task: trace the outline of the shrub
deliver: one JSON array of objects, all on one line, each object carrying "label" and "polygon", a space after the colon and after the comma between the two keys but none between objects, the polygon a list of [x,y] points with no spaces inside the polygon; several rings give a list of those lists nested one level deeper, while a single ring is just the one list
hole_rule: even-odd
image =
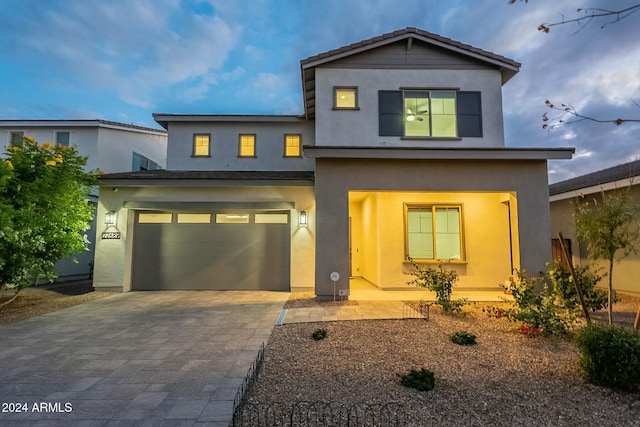
[{"label": "shrub", "polygon": [[439,265],[437,270],[430,266],[424,267],[419,265],[412,259],[410,259],[416,270],[408,274],[412,274],[415,278],[406,284],[413,285],[425,288],[430,291],[435,292],[436,296],[435,304],[442,306],[444,313],[460,312],[463,305],[468,301],[464,298],[453,300],[451,298],[453,288],[459,277],[455,271],[449,270],[442,264]]},{"label": "shrub", "polygon": [[[560,262],[556,260],[553,264],[547,263],[547,273],[552,284],[554,293],[560,300],[561,304],[566,308],[572,309],[578,307],[580,303],[576,290],[574,279],[571,275],[570,271]],[[598,283],[604,276],[599,275],[597,271],[592,271],[589,266],[574,268],[575,275],[586,305],[589,310],[596,311],[606,308],[608,304],[608,295],[606,290],[595,288]]]},{"label": "shrub", "polygon": [[579,366],[587,381],[593,384],[629,391],[635,391],[640,390],[640,335],[636,332],[613,326],[597,325],[590,325],[580,330],[574,338],[581,354]]},{"label": "shrub", "polygon": [[513,304],[511,308],[496,308],[482,309],[491,316],[506,318],[511,321],[521,322],[523,326],[519,329],[524,335],[533,338],[539,334],[548,335],[565,333],[569,327],[575,323],[578,311],[574,308],[570,309],[558,304],[558,297],[550,291],[545,283],[541,292],[536,292],[536,286],[540,278],[528,278],[525,271],[516,271],[516,275],[509,278],[509,284],[503,287],[513,296]]},{"label": "shrub", "polygon": [[407,374],[401,376],[401,384],[404,386],[414,388],[420,391],[429,391],[433,389],[435,385],[435,380],[433,372],[422,367],[419,371],[412,368]]},{"label": "shrub", "polygon": [[327,336],[327,330],[323,328],[319,328],[321,329],[316,329],[312,334],[312,338],[317,341],[318,340],[322,340],[326,338]]},{"label": "shrub", "polygon": [[455,344],[467,346],[476,344],[476,336],[473,334],[466,331],[460,331],[450,335],[450,340]]}]

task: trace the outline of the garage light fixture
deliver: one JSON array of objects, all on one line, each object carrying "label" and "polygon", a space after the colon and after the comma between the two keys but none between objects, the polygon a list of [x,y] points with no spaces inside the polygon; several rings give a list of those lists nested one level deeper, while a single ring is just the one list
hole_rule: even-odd
[{"label": "garage light fixture", "polygon": [[307,215],[306,211],[301,211],[299,214],[299,225],[302,226],[307,226]]},{"label": "garage light fixture", "polygon": [[104,223],[107,225],[115,225],[116,223],[116,213],[115,211],[111,211],[106,213],[105,212],[105,216]]}]

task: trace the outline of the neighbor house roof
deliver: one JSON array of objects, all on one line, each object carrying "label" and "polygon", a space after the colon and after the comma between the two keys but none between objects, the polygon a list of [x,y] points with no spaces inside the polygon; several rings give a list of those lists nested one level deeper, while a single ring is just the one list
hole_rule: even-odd
[{"label": "neighbor house roof", "polygon": [[521,64],[509,58],[444,37],[413,27],[407,28],[388,33],[312,56],[301,60],[302,81],[305,106],[305,114],[309,119],[315,116],[315,67],[396,42],[406,40],[409,48],[414,39],[424,43],[467,56],[496,67],[500,69],[502,76],[502,83],[505,83],[518,72]]},{"label": "neighbor house roof", "polygon": [[549,193],[553,201],[569,197],[574,197],[577,193],[586,194],[640,183],[640,179],[632,180],[636,177],[640,177],[640,160],[633,161],[598,171],[549,185]]},{"label": "neighbor house roof", "polygon": [[16,129],[35,128],[67,128],[90,127],[99,127],[115,129],[130,130],[148,133],[157,133],[166,134],[166,130],[130,124],[100,119],[73,119],[69,120],[45,119],[32,119],[28,120],[0,120],[0,128],[12,128]]}]

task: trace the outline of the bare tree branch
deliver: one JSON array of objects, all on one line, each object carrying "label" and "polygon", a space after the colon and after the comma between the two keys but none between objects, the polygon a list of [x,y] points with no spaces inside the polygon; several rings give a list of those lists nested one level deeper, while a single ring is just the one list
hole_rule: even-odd
[{"label": "bare tree branch", "polygon": [[[578,112],[572,105],[566,104],[561,104],[561,107],[556,106],[550,101],[546,99],[545,104],[551,109],[563,113],[555,117],[549,117],[548,113],[544,113],[542,117],[543,123],[542,127],[545,129],[550,130],[563,125],[575,123],[582,121],[590,121],[598,123],[611,123],[617,125],[629,122],[633,122],[640,123],[640,119],[624,119],[620,118],[612,119],[600,119],[584,115]],[[565,120],[566,115],[573,116],[574,119]],[[640,108],[640,105],[635,101],[631,101],[637,106]]]},{"label": "bare tree branch", "polygon": [[[570,19],[565,19],[564,15],[561,14],[562,18],[560,21],[549,23],[544,23],[538,26],[538,30],[547,33],[549,33],[551,27],[573,23],[577,24],[579,28],[576,32],[580,31],[590,24],[594,20],[606,21],[599,28],[604,28],[611,24],[619,22],[634,13],[640,10],[640,4],[636,4],[624,9],[618,10],[610,10],[598,8],[580,8],[575,12],[583,14],[581,16]],[[514,4],[518,0],[509,0],[509,4]],[[528,3],[528,0],[519,0],[527,3]]]}]

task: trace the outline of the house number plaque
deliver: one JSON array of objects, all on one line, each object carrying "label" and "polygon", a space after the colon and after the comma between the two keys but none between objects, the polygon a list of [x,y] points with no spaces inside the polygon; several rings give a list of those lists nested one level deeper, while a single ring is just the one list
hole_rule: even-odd
[{"label": "house number plaque", "polygon": [[121,237],[120,232],[118,231],[114,232],[102,232],[101,237],[101,239],[120,239]]}]

